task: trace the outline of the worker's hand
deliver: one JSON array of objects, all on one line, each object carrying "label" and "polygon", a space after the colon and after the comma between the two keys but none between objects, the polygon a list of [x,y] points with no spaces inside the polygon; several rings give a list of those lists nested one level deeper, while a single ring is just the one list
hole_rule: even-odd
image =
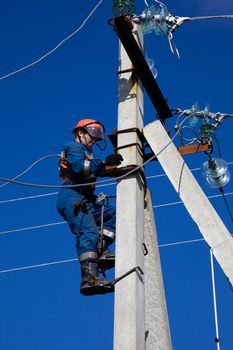
[{"label": "worker's hand", "polygon": [[115,154],[111,154],[105,158],[103,162],[107,165],[120,165],[123,160],[123,157],[119,154],[117,154],[113,153]]}]

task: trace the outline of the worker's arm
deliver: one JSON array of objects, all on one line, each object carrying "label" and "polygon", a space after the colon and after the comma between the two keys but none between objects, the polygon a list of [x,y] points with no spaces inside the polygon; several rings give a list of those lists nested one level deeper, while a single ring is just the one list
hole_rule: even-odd
[{"label": "worker's arm", "polygon": [[71,171],[74,173],[79,173],[89,175],[95,174],[97,172],[105,166],[102,160],[99,159],[94,157],[89,157],[88,151],[86,149],[83,145],[77,142],[70,142],[66,147],[64,151],[65,151],[65,155]]}]

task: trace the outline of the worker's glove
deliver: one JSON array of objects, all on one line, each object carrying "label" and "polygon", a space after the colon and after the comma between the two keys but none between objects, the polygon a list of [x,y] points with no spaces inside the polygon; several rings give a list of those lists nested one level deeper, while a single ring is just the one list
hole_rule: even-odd
[{"label": "worker's glove", "polygon": [[112,154],[111,154],[104,159],[103,163],[107,165],[120,165],[123,160],[123,157],[119,154],[114,154],[116,153]]}]

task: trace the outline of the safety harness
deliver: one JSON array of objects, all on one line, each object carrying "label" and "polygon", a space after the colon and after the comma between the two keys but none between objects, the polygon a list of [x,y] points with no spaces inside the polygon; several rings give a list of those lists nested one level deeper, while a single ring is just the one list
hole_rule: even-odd
[{"label": "safety harness", "polygon": [[[59,177],[65,182],[72,182],[76,180],[77,180],[77,175],[72,172],[69,164],[66,158],[66,152],[62,151],[60,155],[59,170]],[[79,181],[79,183],[86,182],[88,182],[88,180],[95,181],[93,180],[97,177],[95,175],[90,173],[90,162],[92,158],[93,160],[93,155],[88,153],[84,151],[83,153],[84,155],[84,172],[82,177],[84,181]]]}]

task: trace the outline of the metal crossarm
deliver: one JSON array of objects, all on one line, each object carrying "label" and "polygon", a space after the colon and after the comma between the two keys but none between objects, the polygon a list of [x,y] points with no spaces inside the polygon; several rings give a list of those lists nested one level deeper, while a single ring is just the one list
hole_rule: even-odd
[{"label": "metal crossarm", "polygon": [[135,69],[137,74],[140,79],[142,84],[146,91],[153,105],[157,111],[159,118],[163,120],[172,117],[172,114],[164,97],[160,89],[151,72],[142,52],[135,39],[132,33],[131,28],[131,23],[127,20],[127,16],[121,16],[114,18],[114,27]]}]

